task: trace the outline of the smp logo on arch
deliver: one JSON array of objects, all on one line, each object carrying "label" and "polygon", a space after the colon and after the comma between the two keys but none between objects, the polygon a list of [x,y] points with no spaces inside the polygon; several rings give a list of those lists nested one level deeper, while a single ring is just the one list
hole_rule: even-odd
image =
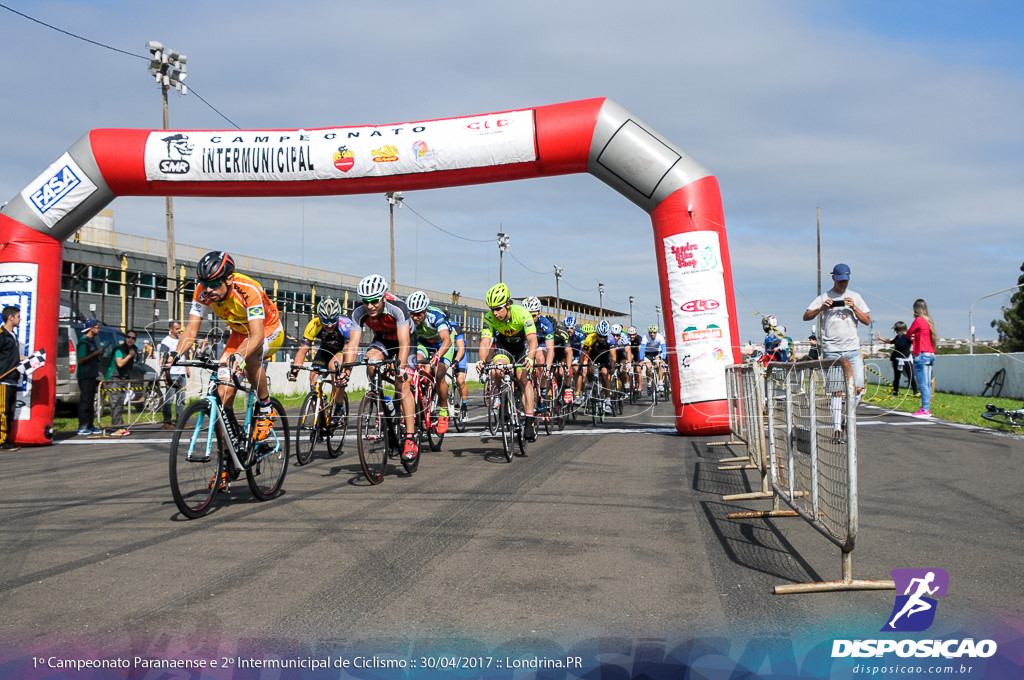
[{"label": "smp logo on arch", "polygon": [[692,313],[712,311],[717,309],[720,307],[720,303],[716,300],[710,299],[695,299],[683,303],[680,307],[681,311]]}]

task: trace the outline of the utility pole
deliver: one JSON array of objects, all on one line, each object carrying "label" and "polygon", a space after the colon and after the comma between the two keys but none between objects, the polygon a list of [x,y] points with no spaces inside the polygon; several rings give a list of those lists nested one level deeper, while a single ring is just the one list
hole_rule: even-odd
[{"label": "utility pole", "polygon": [[630,321],[630,326],[634,326],[633,319],[633,306],[635,301],[635,297],[631,295],[629,297],[630,313],[629,311]]},{"label": "utility pole", "polygon": [[603,318],[604,314],[603,311],[603,298],[605,290],[604,284],[599,282],[598,286],[599,290],[600,309],[599,320]]},{"label": "utility pole", "polygon": [[396,283],[395,262],[395,247],[394,224],[394,212],[396,204],[400,207],[402,206],[403,196],[401,192],[388,192],[385,194],[389,204],[390,226],[390,290],[394,292]]},{"label": "utility pole", "polygon": [[503,284],[503,254],[508,250],[509,246],[510,236],[500,231],[497,234],[498,238],[499,254],[499,282]]},{"label": "utility pole", "polygon": [[817,295],[821,296],[821,283],[822,279],[821,274],[821,222],[820,218],[821,212],[820,205],[817,209],[817,274],[816,278],[817,282]]},{"label": "utility pole", "polygon": [[[182,94],[187,94],[187,87],[183,82],[187,76],[187,57],[174,50],[165,49],[161,42],[149,41],[146,48],[150,51],[149,71],[155,78],[161,90],[162,96],[163,130],[169,130],[169,111],[167,93],[172,86]],[[168,320],[175,319],[175,294],[178,286],[177,277],[174,226],[173,201],[172,196],[165,196],[166,227],[166,265]]]},{"label": "utility pole", "polygon": [[557,266],[554,266],[554,272],[556,284],[556,319],[561,322],[560,290],[560,279],[562,275],[563,269]]}]

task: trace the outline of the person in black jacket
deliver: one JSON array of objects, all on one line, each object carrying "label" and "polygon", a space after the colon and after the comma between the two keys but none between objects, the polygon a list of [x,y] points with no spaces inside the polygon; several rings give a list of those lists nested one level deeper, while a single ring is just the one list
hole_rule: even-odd
[{"label": "person in black jacket", "polygon": [[9,305],[4,307],[0,313],[3,322],[0,326],[0,450],[14,451],[19,448],[13,444],[13,431],[16,397],[21,376],[16,367],[24,357],[20,354],[20,346],[15,331],[21,320],[19,306]]},{"label": "person in black jacket", "polygon": [[100,360],[106,348],[99,343],[99,321],[95,319],[88,319],[84,324],[83,333],[79,339],[76,351],[77,359],[76,377],[78,381],[80,390],[80,398],[78,415],[79,423],[78,435],[102,434],[102,430],[95,427],[95,402],[100,370]]},{"label": "person in black jacket", "polygon": [[906,375],[908,384],[914,394],[918,393],[917,383],[913,372],[911,355],[912,341],[907,335],[908,326],[900,320],[893,327],[895,334],[893,338],[887,339],[876,333],[879,340],[886,343],[893,344],[893,350],[890,357],[893,368],[893,396],[898,395],[902,375]]}]

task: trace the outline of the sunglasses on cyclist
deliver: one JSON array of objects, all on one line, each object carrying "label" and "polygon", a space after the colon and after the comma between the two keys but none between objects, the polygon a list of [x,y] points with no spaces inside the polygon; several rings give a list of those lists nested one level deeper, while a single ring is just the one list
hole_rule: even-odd
[{"label": "sunglasses on cyclist", "polygon": [[380,296],[373,298],[364,298],[363,300],[364,304],[375,304],[381,300],[383,298]]},{"label": "sunglasses on cyclist", "polygon": [[324,326],[333,326],[337,325],[338,321],[337,317],[331,318],[319,317],[320,322]]},{"label": "sunglasses on cyclist", "polygon": [[220,287],[227,279],[220,279],[208,280],[198,279],[199,283],[205,287],[210,289],[214,289]]}]

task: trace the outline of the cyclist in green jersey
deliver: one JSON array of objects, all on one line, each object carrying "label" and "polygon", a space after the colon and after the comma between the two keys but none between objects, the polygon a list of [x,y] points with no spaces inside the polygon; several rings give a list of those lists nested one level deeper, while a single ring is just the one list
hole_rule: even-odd
[{"label": "cyclist in green jersey", "polygon": [[[485,301],[491,311],[484,316],[479,358],[477,368],[479,373],[486,362],[527,364],[528,369],[517,369],[516,377],[521,389],[525,414],[525,438],[529,441],[536,440],[536,428],[534,420],[534,393],[530,376],[537,347],[536,328],[531,314],[522,306],[512,304],[510,291],[505,284],[500,283],[487,290]],[[491,377],[496,388],[502,376],[503,371],[493,371]]]}]

